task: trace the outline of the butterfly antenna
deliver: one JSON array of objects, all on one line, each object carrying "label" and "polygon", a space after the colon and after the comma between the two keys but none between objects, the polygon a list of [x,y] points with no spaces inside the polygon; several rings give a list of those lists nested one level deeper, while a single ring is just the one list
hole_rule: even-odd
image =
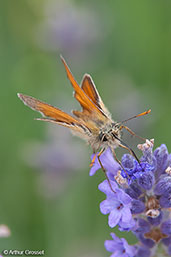
[{"label": "butterfly antenna", "polygon": [[129,118],[125,120],[120,122],[121,123],[126,123],[126,122],[135,118],[149,114],[151,111],[151,109],[148,110],[144,112]]}]

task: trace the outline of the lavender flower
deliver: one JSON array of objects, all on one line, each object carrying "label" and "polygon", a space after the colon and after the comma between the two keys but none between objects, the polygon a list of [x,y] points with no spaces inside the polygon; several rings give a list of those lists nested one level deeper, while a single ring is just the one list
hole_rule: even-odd
[{"label": "lavender flower", "polygon": [[[114,176],[116,175],[118,170],[120,166],[119,165],[114,159],[112,155],[111,150],[108,148],[100,157],[101,162],[102,162],[104,167],[108,172],[111,179],[112,179],[112,176],[114,181]],[[94,164],[90,170],[90,171],[89,175],[91,176],[95,174],[97,170],[101,168],[100,164],[99,163],[98,158],[96,158]],[[93,153],[92,158],[93,160],[94,155]]]},{"label": "lavender flower", "polygon": [[109,214],[108,223],[111,228],[115,227],[117,225],[121,226],[124,229],[128,229],[134,226],[134,221],[131,212],[131,201],[132,201],[131,197],[122,190],[118,188],[117,184],[115,182],[111,181],[111,185],[115,193],[110,188],[107,180],[106,180],[99,185],[99,190],[105,193],[107,197],[100,205],[100,209],[103,214]]},{"label": "lavender flower", "polygon": [[149,248],[142,246],[138,246],[136,251],[136,255],[133,257],[150,257],[151,253],[151,250],[150,252]]},{"label": "lavender flower", "polygon": [[74,56],[73,59],[80,60],[87,58],[88,48],[95,49],[96,45],[102,41],[101,32],[101,21],[96,12],[94,12],[92,8],[86,8],[81,5],[77,5],[67,0],[61,1],[45,1],[44,10],[44,20],[40,23],[35,31],[35,39],[39,46],[46,51],[55,51],[63,52],[69,56]]},{"label": "lavender flower", "polygon": [[[75,173],[79,171],[80,172],[82,166],[84,166],[85,158],[85,153],[83,148],[77,144],[74,143],[74,141],[67,131],[60,127],[58,129],[60,133],[56,133],[56,128],[48,123],[46,128],[47,128],[45,136],[47,141],[43,144],[38,141],[28,142],[25,145],[22,149],[21,154],[24,160],[27,164],[35,169],[40,172],[39,180],[37,181],[39,190],[45,197],[52,198],[59,194],[65,190],[68,184],[70,177]],[[77,156],[75,154],[77,148],[78,151]]]},{"label": "lavender flower", "polygon": [[106,250],[113,253],[111,256],[112,257],[134,257],[135,255],[135,247],[133,246],[128,245],[127,241],[123,238],[119,238],[113,233],[111,233],[111,235],[113,240],[106,240],[105,242],[105,246]]},{"label": "lavender flower", "polygon": [[[100,157],[106,171],[109,181],[105,180],[99,186],[99,190],[106,194],[106,199],[101,202],[100,207],[101,214],[109,214],[108,219],[108,225],[112,228],[118,225],[120,230],[131,230],[139,241],[137,245],[131,246],[128,245],[125,239],[120,239],[115,236],[115,234],[111,233],[113,240],[108,240],[105,242],[105,246],[108,251],[112,252],[112,257],[118,256],[131,257],[149,257],[155,255],[159,248],[162,247],[162,254],[171,254],[171,199],[171,156],[168,152],[167,147],[163,144],[153,152],[154,140],[146,140],[146,144],[138,145],[138,147],[143,153],[139,163],[135,158],[128,154],[124,154],[122,158],[122,169],[113,158],[111,151],[108,148],[104,154]],[[97,158],[96,158],[94,166],[90,169],[90,175],[94,175],[96,171],[100,168]]]}]

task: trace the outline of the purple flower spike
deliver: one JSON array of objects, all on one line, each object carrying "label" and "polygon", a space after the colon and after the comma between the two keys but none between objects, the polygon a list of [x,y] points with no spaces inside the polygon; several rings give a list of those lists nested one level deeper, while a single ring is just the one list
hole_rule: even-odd
[{"label": "purple flower spike", "polygon": [[[101,153],[100,159],[102,163],[104,168],[110,173],[114,176],[113,177],[117,174],[117,172],[120,167],[120,165],[115,161],[111,152],[110,148],[108,148],[102,155]],[[91,169],[90,170],[89,175],[92,176],[96,173],[97,170],[101,168],[100,164],[97,157],[96,157],[95,161]],[[94,153],[91,157],[92,160],[94,156]]]},{"label": "purple flower spike", "polygon": [[105,243],[105,247],[107,251],[112,252],[112,253],[111,257],[133,257],[135,256],[135,252],[136,250],[134,246],[132,246],[128,245],[127,241],[123,238],[119,238],[113,233],[111,233],[113,240],[106,240]]},{"label": "purple flower spike", "polygon": [[171,166],[171,154],[169,154],[168,159],[168,166]]},{"label": "purple flower spike", "polygon": [[168,255],[171,255],[171,245],[169,245],[168,248]]},{"label": "purple flower spike", "polygon": [[162,233],[167,234],[165,235],[171,236],[171,219],[168,220],[162,223],[161,228]]},{"label": "purple flower spike", "polygon": [[157,195],[161,195],[166,193],[167,192],[171,194],[171,176],[170,176],[166,174],[165,174],[161,176],[160,179],[156,185],[154,191]]},{"label": "purple flower spike", "polygon": [[150,190],[152,187],[155,181],[154,173],[151,171],[147,172],[140,172],[142,173],[138,175],[138,181],[139,187],[140,185],[143,189],[147,190]]},{"label": "purple flower spike", "polygon": [[163,239],[162,238],[162,242],[167,248],[167,252],[170,257],[171,255],[171,236]]},{"label": "purple flower spike", "polygon": [[150,249],[143,246],[144,247],[140,246],[139,246],[136,253],[135,257],[150,257],[151,253]]},{"label": "purple flower spike", "polygon": [[169,193],[165,193],[167,194],[163,194],[160,198],[159,202],[161,207],[164,208],[171,208],[171,194]]},{"label": "purple flower spike", "polygon": [[162,238],[162,243],[166,246],[167,246],[171,245],[171,236],[163,239]]},{"label": "purple flower spike", "polygon": [[124,178],[127,178],[129,174],[129,176],[130,178],[134,178],[134,173],[136,172],[137,168],[137,164],[138,164],[134,157],[132,155],[128,154],[124,154],[122,158],[122,161],[121,161],[124,168],[124,170],[122,169],[121,173]]},{"label": "purple flower spike", "polygon": [[161,210],[159,216],[155,217],[156,218],[149,217],[147,218],[150,224],[154,226],[158,226],[161,222],[163,217],[163,213]]},{"label": "purple flower spike", "polygon": [[[155,166],[146,162],[141,162],[140,164],[133,158],[134,157],[128,154],[124,154],[122,158],[122,163],[124,168],[121,173],[124,178],[128,178],[128,174],[129,176],[129,183],[136,179],[141,177],[142,175],[146,174],[151,171],[154,171],[155,167]],[[150,185],[147,186],[150,187]]]},{"label": "purple flower spike", "polygon": [[142,193],[142,191],[138,184],[136,180],[132,181],[132,182],[129,187],[125,189],[125,192],[131,196],[132,198],[137,199]]},{"label": "purple flower spike", "polygon": [[158,175],[160,175],[164,172],[168,165],[169,160],[169,156],[167,148],[165,144],[162,144],[161,146],[157,148],[154,152],[154,155],[157,161],[157,171]]},{"label": "purple flower spike", "polygon": [[141,218],[140,217],[137,221],[137,227],[135,231],[133,232],[136,234],[142,234],[146,233],[150,231],[150,224],[145,220]]},{"label": "purple flower spike", "polygon": [[102,201],[100,205],[100,211],[104,214],[109,214],[108,221],[109,226],[113,228],[117,225],[127,229],[132,227],[133,225],[134,227],[134,223],[130,208],[131,208],[131,204],[132,198],[122,190],[118,188],[117,187],[115,182],[111,181],[111,185],[115,193],[113,192],[112,191],[109,185],[107,180],[106,180],[100,184],[98,189],[106,194],[106,200]]},{"label": "purple flower spike", "polygon": [[126,169],[127,173],[131,175],[135,171],[137,162],[132,155],[128,154],[124,154],[122,158],[122,164],[125,169]]},{"label": "purple flower spike", "polygon": [[145,208],[145,206],[143,202],[142,201],[133,199],[132,204],[131,210],[132,214],[139,214],[143,212],[144,212]]},{"label": "purple flower spike", "polygon": [[146,143],[142,145],[138,145],[137,147],[143,152],[143,155],[140,160],[144,163],[144,162],[147,163],[148,163],[154,167],[154,169],[156,169],[157,163],[157,161],[153,153],[154,139],[150,140],[146,140]]},{"label": "purple flower spike", "polygon": [[145,235],[139,234],[137,236],[139,239],[146,247],[151,248],[155,245],[155,243],[152,239],[146,238],[143,236]]}]

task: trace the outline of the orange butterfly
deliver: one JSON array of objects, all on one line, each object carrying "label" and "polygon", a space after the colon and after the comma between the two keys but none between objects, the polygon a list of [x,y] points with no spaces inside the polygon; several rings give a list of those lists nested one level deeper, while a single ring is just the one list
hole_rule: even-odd
[{"label": "orange butterfly", "polygon": [[105,171],[102,164],[100,160],[100,156],[106,148],[110,147],[115,159],[122,166],[121,162],[117,158],[114,149],[119,146],[124,148],[131,152],[132,155],[137,159],[135,154],[132,149],[127,146],[121,139],[121,131],[123,128],[133,135],[137,136],[134,132],[124,125],[124,123],[131,119],[144,115],[148,114],[151,110],[142,113],[128,119],[122,122],[116,122],[112,120],[111,115],[105,106],[98,92],[90,75],[85,74],[81,83],[81,87],[78,85],[64,59],[61,57],[63,63],[69,80],[74,89],[74,96],[80,104],[82,108],[82,111],[73,111],[74,117],[64,112],[57,108],[32,97],[18,93],[18,97],[28,106],[32,109],[41,113],[46,118],[40,118],[36,120],[46,121],[58,124],[67,127],[76,135],[86,140],[88,144],[90,144],[95,154],[99,149],[101,149],[99,153],[93,158],[91,165],[93,165],[96,157],[97,157],[102,168],[105,173]]}]

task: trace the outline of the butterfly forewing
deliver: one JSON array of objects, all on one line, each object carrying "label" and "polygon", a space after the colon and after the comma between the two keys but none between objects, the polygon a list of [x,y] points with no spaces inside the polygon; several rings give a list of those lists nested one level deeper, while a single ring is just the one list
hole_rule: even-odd
[{"label": "butterfly forewing", "polygon": [[111,117],[110,113],[105,106],[100,96],[92,79],[90,75],[89,74],[85,74],[81,83],[81,87],[88,97],[92,100],[94,104],[100,108],[100,109],[107,117]]},{"label": "butterfly forewing", "polygon": [[40,112],[43,116],[50,117],[50,118],[60,122],[65,122],[69,124],[74,123],[79,123],[78,120],[77,120],[71,116],[57,108],[52,106],[37,99],[30,96],[25,95],[21,94],[18,94],[19,97],[24,103],[25,104],[34,110]]},{"label": "butterfly forewing", "polygon": [[105,116],[105,115],[101,109],[88,97],[82,88],[80,88],[80,87],[74,78],[71,72],[64,59],[61,57],[63,63],[67,74],[67,76],[71,83],[75,91],[74,96],[80,104],[81,105],[83,109],[83,113],[91,115],[92,114],[101,115]]},{"label": "butterfly forewing", "polygon": [[56,123],[63,126],[68,127],[74,131],[79,133],[82,134],[89,133],[90,135],[91,131],[90,128],[88,128],[84,122],[81,122],[81,123],[73,117],[64,112],[59,109],[41,101],[37,99],[30,96],[25,95],[21,94],[18,94],[19,97],[24,103],[26,105],[32,109],[41,113],[44,116],[49,118],[40,118],[36,119],[39,120],[51,122]]}]

